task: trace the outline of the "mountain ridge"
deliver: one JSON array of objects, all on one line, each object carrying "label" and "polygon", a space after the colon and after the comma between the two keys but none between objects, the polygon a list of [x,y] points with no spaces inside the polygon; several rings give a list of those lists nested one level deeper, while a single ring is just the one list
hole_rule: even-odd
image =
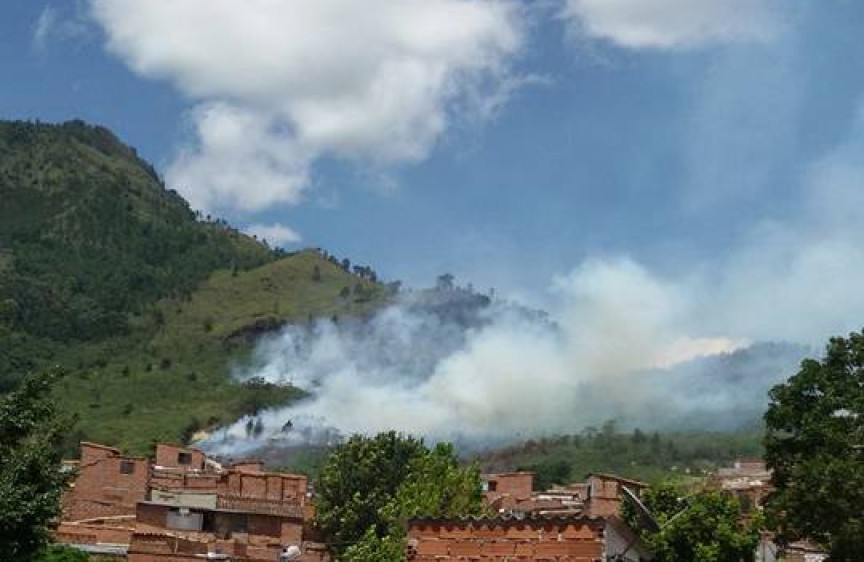
[{"label": "mountain ridge", "polygon": [[80,419],[74,438],[90,438],[144,453],[153,439],[181,440],[193,430],[303,395],[301,389],[239,384],[231,379],[229,363],[242,360],[252,343],[227,336],[254,327],[273,329],[290,322],[305,322],[314,317],[362,314],[384,300],[390,291],[369,277],[353,274],[313,249],[289,253],[240,232],[223,221],[197,214],[177,192],[167,188],[154,168],[107,129],[75,120],[60,124],[0,120],[0,291],[0,393],[13,388],[25,373],[59,363],[68,373],[56,390],[62,406]]}]

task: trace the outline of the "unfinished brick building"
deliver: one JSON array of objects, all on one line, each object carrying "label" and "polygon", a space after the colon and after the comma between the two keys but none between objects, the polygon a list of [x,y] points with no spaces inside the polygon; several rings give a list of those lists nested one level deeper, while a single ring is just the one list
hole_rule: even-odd
[{"label": "unfinished brick building", "polygon": [[200,560],[204,558],[250,562],[278,560],[282,548],[295,546],[303,556],[297,560],[319,561],[325,557],[319,544],[304,542],[304,528],[312,513],[309,503],[306,477],[302,475],[265,472],[260,461],[246,461],[225,467],[209,459],[197,449],[165,444],[157,445],[154,463],[142,458],[125,457],[116,449],[91,443],[83,443],[78,475],[65,498],[63,520],[57,531],[58,540],[98,553],[123,553],[133,562]]},{"label": "unfinished brick building", "polygon": [[627,527],[615,517],[570,516],[566,517],[529,517],[523,518],[503,517],[488,519],[415,519],[408,523],[408,559],[417,562],[454,562],[458,561],[495,562],[536,561],[559,562],[598,562],[610,560],[637,562],[650,559],[649,553]]},{"label": "unfinished brick building", "polygon": [[650,554],[638,538],[618,517],[626,487],[637,496],[646,485],[640,482],[603,474],[590,474],[585,483],[576,483],[539,492],[533,490],[535,474],[530,471],[482,475],[484,498],[497,516],[483,519],[417,519],[408,523],[409,558],[418,562],[442,562],[470,560],[480,562],[492,562],[541,560],[551,562],[585,562],[616,560],[635,562],[650,559]]},{"label": "unfinished brick building", "polygon": [[68,521],[77,521],[109,517],[133,516],[138,502],[146,499],[149,479],[150,464],[147,458],[123,456],[118,449],[88,442],[81,442],[81,458],[75,467],[78,471],[78,475],[64,499],[64,506],[63,520]]},{"label": "unfinished brick building", "polygon": [[540,492],[533,491],[534,472],[511,472],[498,474],[486,474],[482,476],[485,502],[499,515],[529,516],[544,515],[586,515],[595,517],[619,516],[624,495],[623,487],[638,496],[647,485],[642,482],[607,474],[597,473],[589,474],[585,483],[574,483]]}]

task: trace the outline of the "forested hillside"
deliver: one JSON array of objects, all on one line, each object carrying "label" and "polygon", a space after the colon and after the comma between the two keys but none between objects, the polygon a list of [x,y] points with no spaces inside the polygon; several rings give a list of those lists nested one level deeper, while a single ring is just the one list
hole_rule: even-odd
[{"label": "forested hillside", "polygon": [[352,275],[338,263],[312,250],[289,255],[241,233],[223,221],[195,213],[177,193],[166,188],[154,169],[108,130],[74,121],[58,125],[23,122],[0,122],[0,393],[13,388],[26,372],[58,364],[68,372],[57,391],[65,407],[80,416],[77,435],[143,451],[151,440],[185,438],[194,430],[271,403],[283,402],[301,393],[296,389],[234,383],[230,381],[229,361],[241,361],[254,336],[290,321],[305,321],[321,315],[359,314],[372,307],[387,292],[367,275]]},{"label": "forested hillside", "polygon": [[686,433],[668,433],[648,432],[637,429],[627,433],[617,430],[614,423],[608,422],[599,428],[589,428],[578,434],[549,436],[483,452],[474,457],[484,470],[492,472],[519,470],[535,471],[537,489],[546,489],[553,485],[582,481],[589,472],[606,472],[649,482],[657,482],[672,478],[700,477],[743,457],[762,457],[762,431],[756,429],[725,433],[694,431]]}]

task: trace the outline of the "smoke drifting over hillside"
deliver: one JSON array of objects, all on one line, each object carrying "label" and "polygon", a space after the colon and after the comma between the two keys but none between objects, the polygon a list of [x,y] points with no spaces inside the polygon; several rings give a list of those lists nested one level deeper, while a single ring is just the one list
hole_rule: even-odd
[{"label": "smoke drifting over hillside", "polygon": [[[261,413],[260,431],[248,433],[245,419],[212,437],[207,447],[232,452],[273,442],[286,444],[329,440],[340,433],[371,432],[394,428],[435,439],[484,442],[581,429],[611,419],[645,428],[729,428],[756,420],[767,404],[767,389],[794,373],[799,359],[816,351],[828,337],[860,329],[864,314],[862,222],[864,171],[859,158],[864,144],[864,108],[844,141],[805,168],[795,196],[801,202],[793,217],[764,218],[743,233],[738,244],[721,257],[705,259],[674,275],[663,275],[627,258],[590,259],[553,283],[549,300],[550,320],[498,302],[485,306],[467,302],[470,315],[453,314],[461,293],[455,290],[451,307],[408,299],[383,311],[366,324],[336,326],[322,322],[309,331],[292,328],[259,346],[253,367],[237,374],[242,378],[257,376],[310,389],[312,397],[296,406]],[[772,341],[794,342],[807,347],[760,344]]]},{"label": "smoke drifting over hillside", "polygon": [[[733,351],[744,343],[718,338],[686,338],[676,332],[669,293],[632,263],[590,267],[557,282],[558,314],[551,320],[542,314],[461,291],[421,293],[408,296],[366,322],[339,324],[321,321],[312,328],[291,327],[260,344],[251,365],[236,374],[241,378],[261,377],[280,384],[292,384],[311,391],[311,398],[293,406],[260,413],[260,425],[245,419],[213,435],[205,445],[214,452],[235,454],[269,445],[288,447],[308,443],[326,443],[353,432],[372,433],[393,428],[434,439],[454,440],[467,446],[558,432],[571,432],[615,418],[623,425],[657,428],[671,427],[734,428],[751,422],[764,410],[766,389],[789,374],[804,352],[793,346],[764,347],[708,360],[699,357]],[[623,300],[615,288],[639,276],[641,291]],[[678,368],[663,369],[679,362]]]}]

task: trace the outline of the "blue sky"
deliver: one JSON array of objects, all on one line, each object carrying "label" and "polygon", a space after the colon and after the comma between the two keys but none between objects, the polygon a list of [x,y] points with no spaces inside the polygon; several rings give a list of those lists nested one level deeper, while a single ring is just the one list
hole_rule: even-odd
[{"label": "blue sky", "polygon": [[109,127],[151,161],[186,198],[236,224],[268,233],[280,225],[285,247],[319,246],[375,267],[383,277],[425,286],[445,270],[464,280],[549,307],[562,285],[590,301],[595,281],[614,271],[621,281],[603,284],[603,301],[636,294],[655,281],[687,308],[667,321],[693,337],[814,339],[861,326],[864,303],[853,276],[864,271],[855,212],[862,201],[862,107],[864,82],[864,3],[846,0],[544,0],[536,2],[465,0],[204,1],[101,0],[51,1],[10,0],[0,10],[1,117],[59,121],[77,117]]}]

